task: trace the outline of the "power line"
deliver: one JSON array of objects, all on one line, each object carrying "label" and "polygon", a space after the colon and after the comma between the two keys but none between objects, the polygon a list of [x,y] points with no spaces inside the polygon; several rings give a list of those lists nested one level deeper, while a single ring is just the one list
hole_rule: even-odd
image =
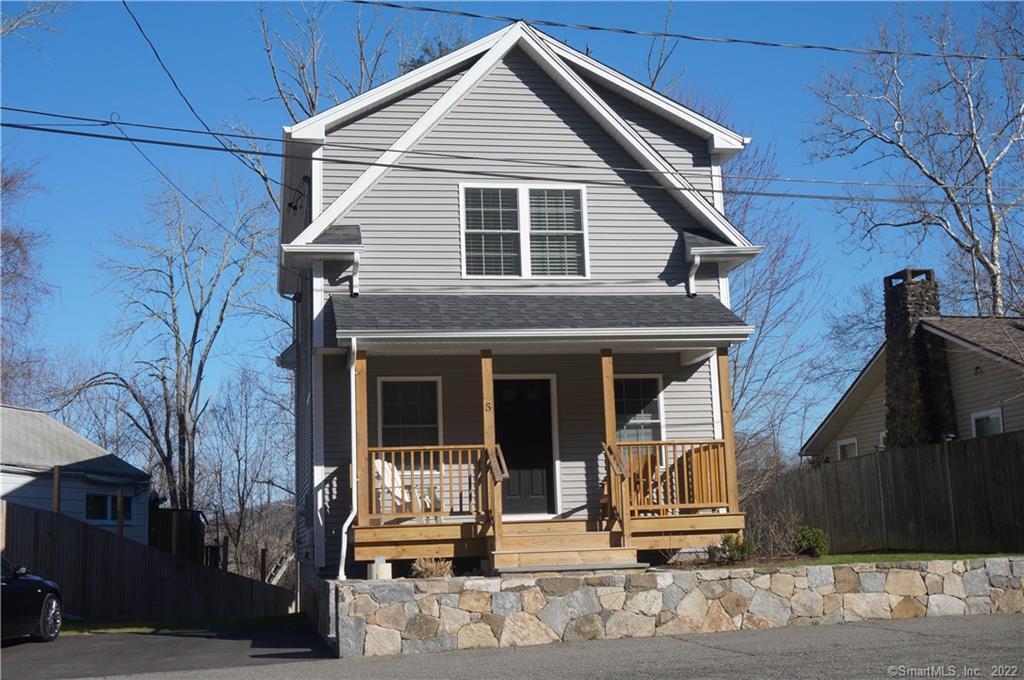
[{"label": "power line", "polygon": [[[175,90],[192,114],[206,130],[225,150],[230,152],[235,157],[245,166],[257,174],[263,179],[270,181],[279,186],[283,186],[282,183],[256,167],[243,156],[241,151],[225,143],[210,127],[196,109],[182,89],[161,56],[157,48],[146,32],[138,19],[125,0],[121,0],[121,3],[152,52],[156,60],[170,81]],[[302,193],[302,190],[288,186],[294,191]]]},{"label": "power line", "polygon": [[[466,160],[474,160],[566,169],[610,169],[614,171],[699,178],[707,178],[708,172],[680,170],[665,171],[635,167],[626,167],[607,165],[589,165],[562,163],[555,161],[503,157],[481,156],[416,149],[400,149],[347,143],[304,140],[287,140],[291,143],[316,148],[324,147],[377,152],[396,151],[403,154]],[[844,186],[882,187],[887,188],[895,187],[926,189],[990,189],[994,191],[1024,191],[1024,186],[1000,186],[986,187],[982,185],[964,184],[941,185],[918,183],[899,183],[865,180],[854,180],[751,175],[724,173],[723,178],[775,183],[779,182]],[[214,134],[253,141],[280,143],[283,139],[250,134],[227,132],[210,133],[202,130],[146,123],[118,121],[118,125],[188,134],[207,135]],[[2,110],[85,122],[82,126],[95,125],[101,126],[113,124],[111,120],[8,106],[0,106]],[[39,123],[40,127],[54,127],[59,124]]]},{"label": "power line", "polygon": [[[777,198],[792,200],[796,199],[916,205],[947,205],[947,201],[936,199],[908,199],[889,197],[772,192],[749,190],[704,188],[687,190],[700,197],[702,193],[716,193]],[[139,143],[186,149],[231,153],[230,149],[217,146],[138,137],[127,137],[75,130],[57,129],[17,123],[1,122],[0,127],[80,137],[120,141],[133,141]],[[398,168],[432,173],[476,176],[527,181],[551,181],[550,177],[534,176],[503,172],[478,171],[422,166],[404,163],[386,163],[337,159],[321,159],[323,163],[372,167]],[[637,189],[665,190],[665,186],[589,179],[588,184],[598,186],[627,187]],[[306,157],[262,150],[250,152],[255,155],[308,161]],[[1016,203],[1008,204],[964,201],[959,204],[965,207],[993,207],[1012,208]]]},{"label": "power line", "polygon": [[650,31],[618,27],[559,22],[552,20],[477,13],[470,11],[418,5],[411,5],[381,0],[342,0],[352,4],[376,6],[407,11],[439,14],[507,23],[523,22],[540,26],[576,30],[606,32],[643,37],[666,38],[695,42],[725,44],[770,48],[815,50],[849,54],[873,56],[896,56],[938,58],[952,58],[999,61],[1012,61],[1023,59],[1024,55],[1001,55],[958,53],[944,54],[937,52],[841,46],[812,43],[787,43],[753,39],[705,36],[670,32]]},{"label": "power line", "polygon": [[[153,169],[174,189],[190,203],[224,232],[245,248],[254,249],[256,244],[247,243],[235,232],[227,227],[223,222],[213,215],[204,207],[190,196],[182,187],[172,180],[132,138],[128,136],[117,122],[110,122]],[[309,278],[300,272],[282,265],[283,268],[304,279]]]}]

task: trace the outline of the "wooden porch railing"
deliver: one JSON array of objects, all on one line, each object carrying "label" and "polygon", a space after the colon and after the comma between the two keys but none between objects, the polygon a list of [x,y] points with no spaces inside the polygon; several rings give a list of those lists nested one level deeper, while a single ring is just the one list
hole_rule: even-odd
[{"label": "wooden porch railing", "polygon": [[396,447],[368,447],[368,483],[363,487],[369,498],[369,512],[358,520],[362,524],[381,524],[394,521],[441,521],[447,517],[471,517],[481,520],[491,520],[500,528],[501,483],[509,477],[500,446],[462,445]]},{"label": "wooden porch railing", "polygon": [[654,441],[620,442],[612,446],[605,445],[606,460],[614,461],[619,471],[610,470],[622,478],[621,491],[616,500],[610,503],[623,518],[680,515],[707,510],[717,511],[730,508],[734,499],[729,498],[727,449],[724,440],[700,441],[668,440]]}]

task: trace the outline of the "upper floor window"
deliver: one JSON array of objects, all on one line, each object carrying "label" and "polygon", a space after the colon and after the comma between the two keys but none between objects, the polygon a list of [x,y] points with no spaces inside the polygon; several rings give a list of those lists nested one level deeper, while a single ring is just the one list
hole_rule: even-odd
[{"label": "upper floor window", "polygon": [[583,187],[546,186],[497,187],[480,186],[463,186],[464,274],[471,277],[559,277],[580,278],[587,276],[585,200]]}]

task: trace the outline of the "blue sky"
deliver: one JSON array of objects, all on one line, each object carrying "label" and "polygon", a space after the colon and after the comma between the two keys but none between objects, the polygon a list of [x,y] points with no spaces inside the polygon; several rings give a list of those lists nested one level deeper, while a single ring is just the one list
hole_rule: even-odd
[{"label": "blue sky", "polygon": [[[47,190],[26,206],[25,221],[50,233],[51,243],[44,252],[44,274],[58,289],[40,325],[40,339],[47,347],[96,349],[119,312],[103,289],[103,276],[97,265],[103,254],[117,254],[110,236],[138,223],[145,215],[145,199],[159,187],[155,172],[126,144],[4,130],[4,151],[22,159],[38,159],[38,182]],[[192,127],[197,125],[162,72],[119,2],[76,4],[56,21],[58,32],[34,34],[36,47],[11,39],[3,44],[2,97],[5,104],[101,117],[117,113],[122,119]],[[278,136],[287,119],[279,106],[253,99],[271,90],[252,3],[135,3],[133,8],[185,92],[215,129],[231,119],[243,121],[262,135]],[[707,44],[682,43],[675,58],[692,90],[711,92],[730,106],[740,132],[775,144],[781,175],[872,179],[843,162],[810,166],[802,143],[818,105],[807,89],[825,69],[843,68],[850,57],[821,52]],[[696,34],[855,45],[872,33],[872,20],[895,11],[895,5],[879,3],[678,3],[673,14],[672,30]],[[908,264],[903,256],[850,254],[845,230],[823,203],[801,202],[797,209],[817,253],[827,266],[825,282],[833,299],[841,300],[846,288],[879,278]],[[662,3],[463,3],[457,7],[479,12],[660,30],[665,10]],[[148,148],[149,152],[165,171],[196,194],[230,182],[241,172],[237,161],[223,154]],[[642,81],[648,40],[608,33],[544,29],[580,48],[589,45],[596,58]],[[352,5],[335,5],[326,33],[337,56],[346,58]],[[261,336],[258,328],[232,327],[227,341],[237,354],[260,354],[246,339]],[[500,24],[477,20],[470,25],[473,38],[497,29]],[[913,5],[911,12],[938,12],[939,5]],[[925,266],[938,265],[922,253],[912,263]],[[956,13],[971,14],[977,7],[955,5]],[[5,3],[5,11],[16,11],[19,3]],[[407,21],[423,21],[423,15],[411,14]]]}]

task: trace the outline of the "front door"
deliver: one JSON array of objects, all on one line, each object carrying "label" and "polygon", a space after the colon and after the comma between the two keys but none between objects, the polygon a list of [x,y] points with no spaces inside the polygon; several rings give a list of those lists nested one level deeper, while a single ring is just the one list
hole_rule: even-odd
[{"label": "front door", "polygon": [[495,417],[496,439],[502,448],[510,476],[503,486],[503,511],[508,514],[553,512],[554,488],[550,382],[545,379],[503,379],[495,381]]}]

